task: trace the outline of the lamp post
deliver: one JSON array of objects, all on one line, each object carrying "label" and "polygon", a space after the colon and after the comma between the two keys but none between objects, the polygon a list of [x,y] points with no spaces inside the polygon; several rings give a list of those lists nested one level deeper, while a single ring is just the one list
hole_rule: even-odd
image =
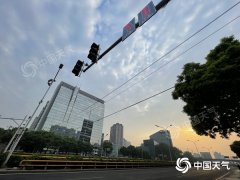
[{"label": "lamp post", "polygon": [[60,71],[63,67],[63,64],[61,64],[60,63],[59,68],[54,78],[53,79],[49,79],[48,82],[47,81],[49,87],[48,88],[42,98],[39,102],[38,105],[31,116],[30,117],[27,123],[26,128],[28,125],[31,121],[33,117],[37,111],[39,107],[43,101],[51,87],[52,84],[56,81],[56,77],[57,77]]},{"label": "lamp post", "polygon": [[196,142],[199,142],[199,140],[194,141],[188,140],[186,140],[193,143],[194,144],[198,154],[199,154],[200,158],[201,156],[197,147]]},{"label": "lamp post", "polygon": [[169,146],[168,147],[170,159],[172,162],[172,154],[170,148],[171,145],[170,136],[167,132],[169,127],[173,126],[171,123],[169,126],[165,127],[157,125],[155,125],[156,127],[161,128],[165,131],[166,134],[168,134]]},{"label": "lamp post", "polygon": [[106,149],[103,148],[103,145],[105,137],[106,137],[110,134],[107,133],[103,138],[102,146],[101,157],[103,156],[103,150],[105,155],[106,157]]},{"label": "lamp post", "polygon": [[[6,165],[8,161],[18,144],[26,130],[33,117],[37,111],[47,94],[50,89],[51,85],[56,81],[56,78],[58,74],[63,67],[63,64],[61,64],[60,63],[59,68],[54,78],[49,80],[48,81],[48,88],[44,94],[42,98],[39,102],[38,105],[34,111],[32,115],[27,118],[27,116],[25,116],[24,120],[22,122],[19,126],[18,130],[17,130],[5,149],[4,151],[9,151],[7,157],[3,163],[2,166],[4,166]],[[8,150],[9,146],[11,148]],[[24,125],[23,123],[24,121]]]}]

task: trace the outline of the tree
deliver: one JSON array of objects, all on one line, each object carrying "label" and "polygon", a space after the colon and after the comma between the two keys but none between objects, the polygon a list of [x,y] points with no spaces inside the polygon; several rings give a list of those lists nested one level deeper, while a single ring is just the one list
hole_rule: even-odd
[{"label": "tree", "polygon": [[178,77],[177,83],[175,85],[175,89],[172,94],[173,99],[182,99],[186,104],[182,110],[189,116],[193,128],[197,134],[209,136],[214,139],[218,132],[223,138],[227,138],[233,131],[240,137],[240,62],[240,42],[232,36],[222,39],[219,45],[216,46],[206,57],[207,62],[203,64],[195,63],[189,63],[184,65],[183,72]]},{"label": "tree", "polygon": [[176,160],[181,157],[182,157],[182,151],[176,147],[172,147],[172,149],[173,159]]},{"label": "tree", "polygon": [[121,147],[119,151],[121,155],[126,156],[130,155],[129,154],[129,152],[127,148],[125,147]]},{"label": "tree", "polygon": [[119,151],[121,155],[130,157],[135,158],[137,158],[150,159],[150,155],[140,147],[136,147],[131,145],[127,147],[121,147]]},{"label": "tree", "polygon": [[183,157],[187,157],[188,158],[190,162],[195,162],[196,159],[194,157],[191,152],[187,151],[183,153]]},{"label": "tree", "polygon": [[108,141],[105,140],[103,143],[103,149],[107,156],[108,153],[108,155],[112,152],[113,148],[112,143]]},{"label": "tree", "polygon": [[231,150],[240,158],[240,141],[234,141],[230,146]]},{"label": "tree", "polygon": [[164,144],[165,143],[161,143],[157,145],[155,145],[155,156],[160,158],[162,160],[170,160],[171,158],[170,159],[169,149],[168,145]]}]

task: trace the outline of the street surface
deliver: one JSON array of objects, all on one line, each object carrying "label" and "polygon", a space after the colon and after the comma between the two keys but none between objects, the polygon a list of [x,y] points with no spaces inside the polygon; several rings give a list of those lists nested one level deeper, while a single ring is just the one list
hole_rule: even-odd
[{"label": "street surface", "polygon": [[60,172],[38,173],[26,173],[4,174],[0,174],[0,180],[24,180],[28,179],[35,180],[90,180],[129,180],[158,180],[163,179],[170,180],[183,179],[208,180],[212,180],[217,179],[226,175],[226,177],[231,173],[226,170],[210,170],[212,171],[194,170],[194,169],[189,171],[185,174],[178,172],[175,168],[171,167],[172,168],[160,168],[138,169],[133,169],[111,170],[82,171],[68,172],[64,172],[58,171]]}]

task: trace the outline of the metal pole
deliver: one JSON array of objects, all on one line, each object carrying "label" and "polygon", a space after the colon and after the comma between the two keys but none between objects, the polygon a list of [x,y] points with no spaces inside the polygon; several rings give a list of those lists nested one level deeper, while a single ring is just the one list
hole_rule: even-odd
[{"label": "metal pole", "polygon": [[21,127],[23,123],[27,116],[27,114],[24,119],[23,119],[21,123],[18,127],[18,128],[15,132],[8,144],[5,148],[3,152],[4,153],[5,153],[9,150],[8,149],[12,143],[14,139],[16,136],[17,132],[19,132],[19,130]]},{"label": "metal pole", "polygon": [[[99,60],[111,50],[116,46],[122,41],[122,37],[121,37],[115,41],[112,45],[99,56],[98,60]],[[171,0],[163,0],[160,2],[155,6],[156,10],[157,11],[158,11],[162,8],[166,6]],[[92,63],[84,69],[83,72],[85,72],[95,64],[96,63]],[[139,26],[139,23],[137,23],[135,24],[136,30]]]},{"label": "metal pole", "polygon": [[[170,157],[171,162],[172,160],[172,154],[170,148],[171,145],[170,136],[168,136],[169,144],[168,148]],[[154,126],[159,127],[163,129],[164,129],[165,133],[169,135],[167,132],[167,129],[173,125],[171,123],[168,127],[164,127],[156,125]]]},{"label": "metal pole", "polygon": [[[171,162],[172,160],[172,156],[170,148],[171,144],[170,139],[170,137],[168,137],[169,141],[169,146],[168,146],[170,157]],[[167,133],[167,129],[165,129],[166,134]]]},{"label": "metal pole", "polygon": [[201,156],[197,147],[196,142],[200,140],[195,141],[187,140],[188,141],[193,143],[194,144],[198,154],[199,154],[200,158]]},{"label": "metal pole", "polygon": [[47,89],[44,95],[41,100],[40,100],[38,105],[31,116],[30,115],[30,119],[27,124],[29,124],[31,121],[33,117],[37,111],[39,107],[43,101],[45,97],[50,89],[52,84],[56,81],[56,78],[60,70],[63,66],[64,65],[60,64],[59,68],[53,80],[52,79],[52,83],[50,83],[48,88]]},{"label": "metal pole", "polygon": [[[24,132],[21,132],[20,136],[17,138],[15,142],[12,143],[14,144],[12,144],[9,152],[5,160],[2,165],[4,167],[7,163],[15,149],[22,136]],[[16,131],[16,134],[17,136],[20,130],[20,128]],[[27,116],[25,116],[24,121],[26,120]],[[26,128],[26,125],[25,126]]]},{"label": "metal pole", "polygon": [[[26,123],[24,128],[19,135],[20,136],[17,136],[20,130],[20,127],[18,131],[16,131],[16,135],[11,139],[13,141],[15,138],[16,136],[16,140],[12,143],[9,144],[12,144],[10,148],[10,150],[8,154],[6,159],[2,165],[3,166],[5,166],[6,165],[8,161],[18,144],[26,130],[33,117],[38,109],[40,105],[43,101],[49,90],[52,84],[52,83],[56,81],[56,78],[60,70],[61,68],[62,70],[63,64],[60,64],[59,68],[54,78],[51,83],[48,84],[49,86],[44,95],[40,101],[38,105],[34,111],[32,115],[32,116],[29,117]],[[24,120],[25,121],[27,116],[26,116]]]}]

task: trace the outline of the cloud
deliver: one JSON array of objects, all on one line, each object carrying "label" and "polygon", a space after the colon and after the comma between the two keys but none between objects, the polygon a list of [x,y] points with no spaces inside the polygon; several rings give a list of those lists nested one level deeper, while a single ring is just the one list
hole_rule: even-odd
[{"label": "cloud", "polygon": [[[0,19],[0,65],[1,99],[0,108],[5,114],[20,115],[30,114],[47,86],[47,80],[54,77],[60,63],[65,64],[46,100],[50,98],[58,82],[63,80],[88,92],[100,98],[132,77],[144,68],[155,61],[205,24],[206,20],[223,11],[229,3],[225,2],[200,0],[172,1],[123,42],[121,42],[80,78],[73,76],[71,70],[78,59],[83,60],[88,63],[87,55],[92,42],[100,43],[102,53],[122,35],[122,29],[133,17],[137,17],[138,12],[150,1],[144,0],[138,2],[126,0],[121,1],[113,0],[91,0],[87,1],[63,0],[55,1],[45,0],[39,1],[15,0],[11,1],[3,0],[0,7],[0,16],[5,18]],[[170,60],[186,48],[192,45],[198,38],[215,29],[215,24],[206,31],[190,41],[176,51],[170,54],[121,88],[106,99],[124,91],[114,99],[106,103],[106,114],[113,112],[173,85],[184,63],[194,60],[203,60],[209,49],[215,45],[221,37],[221,35],[216,36],[212,41],[171,63],[160,70],[145,80],[139,81],[150,73]],[[146,120],[150,124],[159,118],[159,112],[164,119],[171,115],[173,119],[179,119],[179,114],[172,113],[172,111],[181,111],[183,104],[171,100],[171,92],[162,95],[112,117],[105,121],[104,131],[108,131],[111,123],[125,121],[128,128],[132,125],[129,119],[139,119],[139,129]],[[49,54],[55,54],[58,50],[68,48],[62,58],[56,61],[48,61]],[[231,30],[231,34],[238,34],[239,25],[234,25]],[[237,9],[233,9],[232,13],[226,14],[225,20],[238,13]],[[141,139],[135,138],[133,144],[139,143]],[[38,65],[42,60],[46,61],[45,65]],[[152,0],[156,5],[158,0]],[[223,34],[229,34],[228,29]],[[137,81],[141,82],[134,85]],[[13,113],[12,109],[16,109]]]}]

